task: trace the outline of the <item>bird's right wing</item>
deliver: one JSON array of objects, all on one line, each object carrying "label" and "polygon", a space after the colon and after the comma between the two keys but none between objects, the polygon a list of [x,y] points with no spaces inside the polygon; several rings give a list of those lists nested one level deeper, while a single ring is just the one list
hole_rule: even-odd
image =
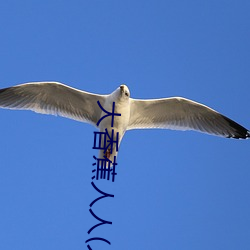
[{"label": "bird's right wing", "polygon": [[19,85],[3,89],[0,89],[0,108],[27,110],[31,110],[40,113],[45,114],[58,115],[80,121],[90,123],[96,126],[101,114],[101,110],[97,103],[98,100],[102,106],[106,98],[106,95],[99,95],[86,92],[73,88],[57,82],[34,82]]},{"label": "bird's right wing", "polygon": [[237,123],[214,110],[202,104],[180,97],[172,97],[174,98],[169,98],[146,100],[130,99],[131,107],[129,124],[127,129],[139,129],[158,128],[180,130],[194,130],[206,133],[225,137],[242,138],[244,139],[250,137],[250,133],[248,130]]}]

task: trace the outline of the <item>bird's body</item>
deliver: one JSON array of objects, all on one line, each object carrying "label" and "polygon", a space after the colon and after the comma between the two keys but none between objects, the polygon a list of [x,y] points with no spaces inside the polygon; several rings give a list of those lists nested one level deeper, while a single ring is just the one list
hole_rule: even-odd
[{"label": "bird's body", "polygon": [[[114,101],[115,105],[114,113],[121,114],[121,116],[115,116],[113,120],[113,127],[111,127],[112,121],[112,116],[107,117],[102,120],[99,126],[100,132],[106,132],[106,128],[109,136],[112,134],[112,129],[114,136],[113,141],[117,141],[117,132],[118,134],[118,149],[120,144],[120,143],[127,129],[128,123],[129,123],[130,113],[130,102],[129,98],[125,98],[124,99],[122,95],[120,95],[120,91],[119,89],[108,95],[105,101],[103,106],[104,110],[106,110],[110,112],[112,111],[113,103]],[[101,149],[99,153],[99,158],[103,158],[104,154],[109,160],[114,161],[114,156],[117,156],[116,144],[114,142],[112,150],[112,154],[110,154],[111,149],[109,148],[108,152],[104,153]],[[102,112],[99,119],[100,119],[106,115],[107,115],[103,110]]]},{"label": "bird's body", "polygon": [[[99,121],[99,126],[100,132],[106,132],[106,128],[110,136],[114,130],[114,142],[117,138],[115,134],[119,133],[118,147],[124,135],[127,130],[156,128],[182,130],[194,130],[206,133],[229,138],[244,139],[250,137],[250,132],[245,128],[214,110],[202,104],[181,97],[177,97],[147,100],[134,99],[130,98],[130,93],[127,85],[122,85],[109,95],[103,95],[95,94],[78,90],[57,82],[38,82],[23,84],[8,88],[0,89],[0,108],[32,110],[39,113],[58,115],[84,122],[90,123],[96,126]],[[98,157],[102,158],[105,156],[112,161],[117,154],[114,143],[112,150],[112,154],[110,146],[104,153],[101,149]],[[111,127],[112,117],[105,112],[112,112],[113,102],[115,103],[115,108],[114,113],[122,115],[114,117],[113,127]],[[106,142],[108,145],[108,136]]]}]

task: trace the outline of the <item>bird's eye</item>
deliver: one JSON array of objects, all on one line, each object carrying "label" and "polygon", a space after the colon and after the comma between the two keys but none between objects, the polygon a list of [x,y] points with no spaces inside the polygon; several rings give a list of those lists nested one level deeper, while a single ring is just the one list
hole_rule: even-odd
[{"label": "bird's eye", "polygon": [[125,92],[125,95],[128,96],[129,96],[128,92]]}]

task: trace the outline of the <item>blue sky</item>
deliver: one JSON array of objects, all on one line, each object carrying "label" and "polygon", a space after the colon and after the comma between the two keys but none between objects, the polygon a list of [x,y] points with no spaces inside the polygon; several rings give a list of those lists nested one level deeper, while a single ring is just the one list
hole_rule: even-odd
[{"label": "blue sky", "polygon": [[[120,147],[117,170],[118,174],[114,184],[103,180],[95,183],[101,190],[115,194],[114,198],[103,199],[93,206],[93,211],[103,219],[112,221],[114,225],[105,225],[97,228],[88,236],[87,231],[98,222],[89,213],[89,205],[98,195],[91,185],[93,155],[98,153],[92,149],[95,130],[92,126],[63,118],[43,115],[25,111],[0,110],[1,127],[0,154],[0,249],[8,250],[73,249],[87,249],[85,242],[90,237],[101,237],[110,241],[111,245],[101,242],[91,242],[92,249],[166,249],[171,250],[250,249],[250,190],[249,141],[226,139],[199,133],[161,130],[130,130],[125,136]],[[0,88],[32,81],[58,81],[86,91],[103,94],[109,94],[122,83],[129,86],[132,98],[156,98],[174,96],[182,96],[205,104],[217,110],[246,127],[250,128],[249,89],[250,49],[249,45],[250,1],[181,1],[52,1],[13,0],[0,2]]]}]

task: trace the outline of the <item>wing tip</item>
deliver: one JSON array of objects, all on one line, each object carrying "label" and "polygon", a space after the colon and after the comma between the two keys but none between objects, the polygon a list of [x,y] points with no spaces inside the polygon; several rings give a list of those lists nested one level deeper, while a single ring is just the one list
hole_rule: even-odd
[{"label": "wing tip", "polygon": [[240,139],[246,139],[250,138],[250,131],[239,124],[228,118],[224,116],[223,116],[225,120],[229,123],[230,127],[235,131],[233,132],[231,132],[227,137],[227,138]]},{"label": "wing tip", "polygon": [[227,136],[227,138],[238,139],[249,139],[250,137],[249,130],[246,135],[237,135]]}]

